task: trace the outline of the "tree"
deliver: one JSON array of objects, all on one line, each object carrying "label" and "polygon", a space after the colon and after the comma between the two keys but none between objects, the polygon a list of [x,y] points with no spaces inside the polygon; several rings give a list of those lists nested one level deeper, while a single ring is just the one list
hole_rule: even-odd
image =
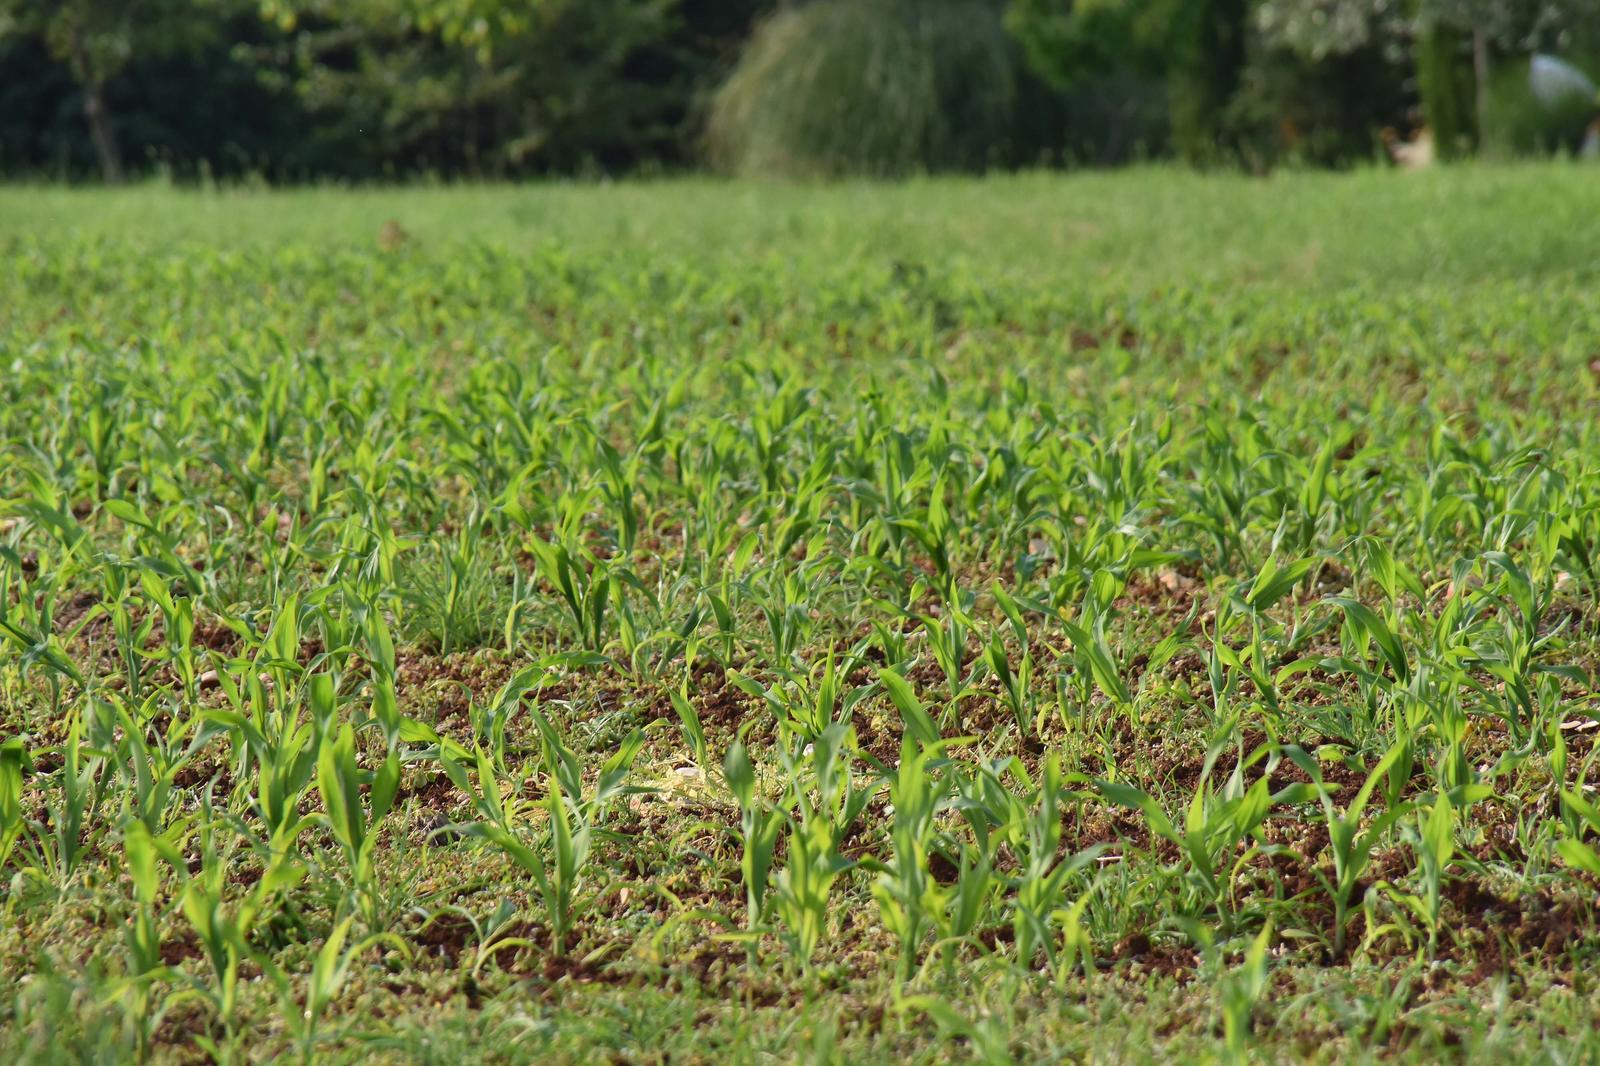
[{"label": "tree", "polygon": [[1468,34],[1443,20],[1424,18],[1417,26],[1413,45],[1418,92],[1424,117],[1433,134],[1434,143],[1440,158],[1449,159],[1468,155],[1479,141],[1482,109],[1478,105],[1481,83],[1469,51],[1471,40]]},{"label": "tree", "polygon": [[1477,143],[1488,108],[1492,55],[1555,47],[1600,18],[1600,0],[1413,0],[1403,5],[1384,0],[1263,0],[1257,11],[1258,24],[1267,37],[1313,58],[1342,54],[1373,45],[1410,54],[1423,116],[1433,130],[1436,146],[1445,157],[1466,151]]},{"label": "tree", "polygon": [[115,124],[107,106],[107,86],[133,59],[195,48],[215,38],[216,31],[230,7],[237,7],[240,0],[0,0],[0,34],[35,34],[43,39],[57,58],[67,64],[82,93],[84,115],[104,179],[110,184],[122,181],[124,170]]},{"label": "tree", "polygon": [[654,164],[680,165],[688,155],[700,97],[724,70],[725,56],[766,3],[761,0],[262,0],[262,9],[289,37],[277,68],[314,121],[309,153],[324,159],[338,152],[340,169],[360,175],[427,170],[484,174],[625,169]]},{"label": "tree", "polygon": [[1174,145],[1185,159],[1199,164],[1212,161],[1225,150],[1225,110],[1238,87],[1246,56],[1251,0],[1014,0],[1007,20],[1037,70],[1060,85],[1069,86],[1089,76],[1122,67],[1161,74],[1168,88],[1168,113]]},{"label": "tree", "polygon": [[1174,143],[1181,155],[1192,162],[1209,162],[1222,151],[1224,140],[1224,114],[1239,85],[1245,59],[1245,42],[1249,15],[1247,0],[1187,0],[1170,4],[1171,21],[1167,39],[1172,58],[1168,78]]}]

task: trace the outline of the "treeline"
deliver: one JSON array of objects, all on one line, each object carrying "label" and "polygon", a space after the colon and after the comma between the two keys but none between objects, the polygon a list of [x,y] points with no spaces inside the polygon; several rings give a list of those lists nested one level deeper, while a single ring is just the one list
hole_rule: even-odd
[{"label": "treeline", "polygon": [[1600,0],[0,0],[0,172],[13,177],[106,178],[156,171],[277,181],[671,171],[705,167],[796,176],[1122,162],[1171,155],[1196,163],[1266,168],[1289,161],[1332,166],[1375,158],[1385,129],[1403,137],[1426,124],[1441,155],[1574,149],[1594,108],[1593,91],[1574,90],[1559,107],[1528,92],[1528,57],[1536,51],[1561,53],[1581,68],[1600,47]]}]

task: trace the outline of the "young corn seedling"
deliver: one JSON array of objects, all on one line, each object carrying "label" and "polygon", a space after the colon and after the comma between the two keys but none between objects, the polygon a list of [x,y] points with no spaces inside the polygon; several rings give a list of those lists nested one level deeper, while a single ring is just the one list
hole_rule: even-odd
[{"label": "young corn seedling", "polygon": [[57,892],[64,892],[85,854],[86,833],[98,820],[96,816],[104,790],[104,758],[87,755],[82,745],[83,721],[75,716],[68,727],[67,738],[61,749],[62,764],[56,775],[56,786],[44,803],[49,830],[32,833],[26,850],[31,853],[32,865],[25,871]]},{"label": "young corn seedling", "polygon": [[614,520],[616,539],[619,553],[625,557],[631,554],[638,535],[639,519],[635,501],[640,492],[640,473],[643,456],[642,450],[637,450],[625,459],[614,447],[591,427],[585,425],[594,441],[598,455],[601,493]]},{"label": "young corn seedling", "polygon": [[183,866],[179,845],[188,828],[181,824],[158,836],[141,821],[126,822],[123,833],[124,860],[134,891],[134,912],[123,934],[127,962],[126,977],[116,986],[125,999],[125,1013],[134,1028],[136,1052],[141,1062],[149,1056],[151,1041],[171,1002],[170,997],[156,1010],[156,986],[163,981],[182,978],[182,974],[167,965],[162,958],[159,925],[162,918],[160,865],[163,861],[176,870]]},{"label": "young corn seedling", "polygon": [[441,655],[476,646],[490,635],[495,618],[504,618],[496,578],[487,560],[482,557],[484,518],[476,511],[471,512],[453,539],[425,542],[413,555],[400,592],[406,609],[404,630],[437,646]]},{"label": "young corn seedling", "polygon": [[[1412,701],[1412,711],[1394,714],[1399,727],[1395,731],[1400,739],[1412,742],[1416,735],[1431,732],[1436,752],[1432,770],[1436,786],[1448,791],[1470,785],[1478,776],[1467,749],[1467,741],[1472,728],[1472,718],[1460,695],[1466,684],[1463,670],[1455,666],[1425,664],[1419,665],[1416,678],[1405,698]],[[1423,714],[1415,713],[1419,706]]]},{"label": "young corn seedling", "polygon": [[760,792],[753,765],[743,740],[734,740],[725,757],[723,767],[724,778],[738,805],[740,812],[739,838],[741,845],[740,871],[745,891],[745,924],[752,961],[755,953],[755,937],[763,927],[767,892],[775,849],[785,823],[782,811],[776,810]]},{"label": "young corn seedling", "polygon": [[[141,617],[134,608],[143,605],[130,584],[130,573],[121,567],[109,567],[103,574],[102,608],[110,619],[123,672],[123,688],[131,698],[140,698],[144,693],[148,657],[145,650],[154,630],[157,614],[147,611]],[[140,586],[144,571],[139,571]]]},{"label": "young corn seedling", "polygon": [[[1376,694],[1398,684],[1403,685],[1411,677],[1411,665],[1399,631],[1398,618],[1393,615],[1385,617],[1359,601],[1346,597],[1331,597],[1326,601],[1341,608],[1345,618],[1344,633],[1346,647],[1353,650],[1355,658],[1346,658],[1345,663],[1357,676],[1369,706],[1376,706]],[[1374,665],[1367,662],[1366,653],[1375,643],[1380,657]],[[1392,674],[1392,679],[1383,675],[1382,670],[1386,665]]]},{"label": "young corn seedling", "polygon": [[81,690],[88,680],[65,650],[66,643],[93,620],[87,613],[65,637],[57,633],[53,618],[55,588],[49,582],[42,589],[30,587],[26,581],[19,581],[20,588],[11,587],[10,575],[21,571],[20,559],[8,548],[0,557],[7,564],[0,576],[7,578],[0,588],[0,650],[9,651],[10,656],[0,659],[0,665],[15,657],[21,680],[27,680],[36,670],[44,675],[50,687],[50,720],[58,720],[62,714],[62,684],[70,684]]},{"label": "young corn seedling", "polygon": [[810,742],[834,725],[849,723],[855,706],[872,693],[873,686],[858,686],[842,692],[842,678],[831,650],[822,663],[815,667],[809,677],[783,670],[784,683],[770,686],[762,684],[735,671],[728,671],[728,680],[743,691],[764,701],[775,717],[784,736]]},{"label": "young corn seedling", "polygon": [[454,784],[471,798],[482,820],[453,829],[465,835],[483,840],[496,847],[532,877],[550,932],[553,953],[563,957],[579,916],[595,896],[584,894],[590,850],[611,802],[633,790],[623,784],[644,739],[637,729],[603,765],[593,789],[585,794],[578,754],[565,746],[551,723],[535,710],[544,748],[547,793],[535,807],[543,816],[540,835],[529,843],[515,823],[520,809],[506,805],[491,758],[479,748],[476,761],[478,784],[475,789],[463,765],[442,751],[440,760]]},{"label": "young corn seedling", "polygon": [[919,749],[936,749],[942,740],[939,726],[928,710],[917,697],[910,684],[894,669],[878,670],[878,678],[900,715],[905,736],[916,741]]},{"label": "young corn seedling", "polygon": [[25,736],[11,736],[0,742],[0,871],[4,871],[12,853],[27,826],[22,804],[22,787],[24,778],[31,766]]},{"label": "young corn seedling", "polygon": [[899,764],[890,786],[890,801],[894,809],[891,837],[892,859],[888,864],[872,862],[877,874],[872,890],[886,929],[899,941],[897,980],[907,983],[914,974],[923,942],[935,923],[933,914],[938,905],[935,884],[929,872],[929,849],[944,787],[930,765],[937,758],[937,748],[927,749],[909,735],[903,739]]},{"label": "young corn seedling", "polygon": [[163,734],[150,729],[146,724],[152,715],[156,695],[151,693],[139,714],[144,721],[137,721],[120,699],[107,701],[91,696],[91,705],[104,725],[99,731],[105,735],[96,741],[98,747],[113,753],[110,761],[123,791],[123,807],[153,832],[161,832],[172,803],[175,777],[204,742],[197,732],[185,752],[172,752],[199,723],[199,719],[188,719],[174,724]]},{"label": "young corn seedling", "polygon": [[1417,874],[1421,889],[1414,893],[1396,893],[1396,898],[1414,914],[1427,931],[1429,956],[1436,952],[1438,935],[1442,922],[1443,889],[1456,848],[1456,809],[1449,796],[1442,792],[1436,794],[1433,805],[1417,809],[1412,824],[1406,826],[1406,836],[1418,863]]},{"label": "young corn seedling", "polygon": [[1248,1061],[1248,1052],[1253,1029],[1253,1013],[1269,986],[1268,948],[1272,937],[1272,926],[1269,921],[1253,940],[1241,965],[1223,979],[1222,1006],[1225,1044],[1230,1062],[1243,1063]]},{"label": "young corn seedling", "polygon": [[568,610],[574,633],[584,648],[591,651],[599,651],[604,647],[607,609],[615,589],[615,582],[608,566],[574,540],[552,543],[530,534],[524,545],[535,558],[540,576],[555,588]]},{"label": "young corn seedling", "polygon": [[679,720],[685,742],[693,758],[695,766],[706,769],[711,765],[708,745],[703,724],[697,710],[689,699],[687,692],[687,678],[680,686],[669,689],[669,699]]},{"label": "young corn seedling", "polygon": [[1336,524],[1344,489],[1341,476],[1334,469],[1338,452],[1350,443],[1351,432],[1342,428],[1330,433],[1310,463],[1292,458],[1299,486],[1296,496],[1297,510],[1292,536],[1293,543],[1300,551],[1309,550],[1317,543],[1319,535]]},{"label": "young corn seedling", "polygon": [[870,641],[858,646],[858,651],[864,652],[866,648],[876,648],[883,663],[892,668],[903,667],[911,657],[911,653],[907,633],[898,619],[873,618],[869,620],[871,631]]},{"label": "young corn seedling", "polygon": [[567,653],[546,657],[520,670],[507,681],[487,704],[479,704],[475,699],[470,702],[468,715],[478,744],[488,752],[498,773],[502,775],[509,774],[507,731],[531,697],[553,678],[558,667],[579,668],[604,662],[602,658],[592,653]]},{"label": "young corn seedling", "polygon": [[1122,714],[1132,709],[1133,697],[1124,679],[1115,654],[1105,634],[1105,616],[1098,614],[1086,625],[1063,621],[1062,626],[1073,646],[1072,656],[1075,675],[1078,680],[1080,705],[1087,709],[1090,698],[1088,684],[1091,680],[1100,693]]},{"label": "young corn seedling", "polygon": [[1309,775],[1321,801],[1330,840],[1329,847],[1333,860],[1333,875],[1331,879],[1318,868],[1316,875],[1333,901],[1335,926],[1332,953],[1335,958],[1343,957],[1349,911],[1353,894],[1376,846],[1390,827],[1409,813],[1412,805],[1408,802],[1396,802],[1369,820],[1364,820],[1367,805],[1379,783],[1385,780],[1391,766],[1405,755],[1405,744],[1395,744],[1377,763],[1350,803],[1342,810],[1337,807],[1323,781],[1320,764],[1315,758],[1296,746],[1286,746],[1282,753]]},{"label": "young corn seedling", "polygon": [[1562,813],[1567,835],[1555,843],[1557,852],[1568,866],[1576,870],[1600,877],[1600,853],[1583,838],[1587,834],[1600,835],[1600,809],[1576,791],[1563,789],[1561,793]]},{"label": "young corn seedling", "polygon": [[975,625],[969,613],[968,597],[952,583],[942,587],[942,611],[938,614],[907,614],[919,623],[923,641],[945,678],[948,695],[945,712],[941,715],[941,724],[948,727],[958,715],[961,701],[972,693],[981,668],[976,664],[969,668],[966,661],[968,637]]},{"label": "young corn seedling", "polygon": [[[1183,857],[1184,877],[1191,889],[1194,913],[1219,915],[1224,935],[1232,932],[1234,915],[1227,899],[1234,876],[1251,858],[1252,849],[1242,849],[1260,829],[1270,809],[1278,806],[1300,804],[1317,794],[1304,784],[1289,784],[1273,795],[1267,784],[1277,760],[1265,745],[1240,758],[1221,789],[1212,785],[1212,771],[1226,744],[1217,742],[1208,750],[1197,787],[1187,806],[1181,827],[1174,824],[1154,798],[1126,783],[1100,781],[1095,784],[1108,801],[1142,812],[1152,834],[1178,846]],[[1265,760],[1267,764],[1255,782],[1247,787],[1244,781],[1244,770]]]},{"label": "young corn seedling", "polygon": [[216,826],[208,803],[203,803],[199,821],[200,865],[197,873],[188,877],[179,898],[180,909],[194,933],[211,968],[210,983],[194,982],[195,991],[212,1004],[231,1039],[237,1006],[241,963],[257,956],[250,939],[258,922],[266,915],[276,896],[298,884],[306,876],[307,868],[286,854],[271,857],[260,877],[241,898],[230,904],[227,877],[231,856],[218,848]]},{"label": "young corn seedling", "polygon": [[[636,592],[638,597],[623,596],[617,601],[616,614],[623,663],[642,682],[657,683],[665,673],[678,671],[680,662],[685,675],[689,672],[700,645],[699,630],[705,618],[704,608],[697,602],[698,592],[693,582],[681,577],[668,583],[664,575],[658,576],[657,588],[651,590],[632,570],[617,568],[616,577]],[[687,602],[691,605],[675,623],[670,618],[670,605]],[[635,610],[636,601],[643,609]]]},{"label": "young corn seedling", "polygon": [[[296,719],[283,723],[272,740],[255,733],[257,775],[253,808],[271,840],[294,839],[303,824],[298,809],[319,770],[328,741],[319,737],[314,722]],[[330,779],[329,786],[342,791],[342,786]]]},{"label": "young corn seedling", "polygon": [[937,832],[933,846],[956,867],[954,883],[943,885],[930,881],[926,892],[928,916],[934,928],[938,953],[947,976],[955,974],[959,948],[972,944],[977,933],[992,923],[1008,884],[996,872],[997,854],[1005,836],[1005,829],[1014,797],[1001,786],[996,771],[989,767],[972,768],[960,763],[950,763],[946,769],[955,790],[950,805],[960,812],[970,834]]},{"label": "young corn seedling", "polygon": [[447,905],[429,915],[420,928],[424,930],[447,915],[453,915],[466,922],[473,929],[474,945],[469,973],[476,980],[486,964],[502,952],[536,947],[535,942],[529,937],[512,935],[522,928],[517,909],[511,900],[503,898],[485,920],[459,906]]},{"label": "young corn seedling", "polygon": [[889,524],[896,532],[907,534],[923,551],[933,565],[934,573],[941,583],[949,584],[952,576],[951,557],[952,538],[950,517],[945,503],[946,483],[941,475],[929,489],[928,503],[922,517],[905,516],[890,519]]},{"label": "young corn seedling", "polygon": [[767,624],[770,652],[769,665],[779,670],[792,669],[798,652],[808,641],[814,627],[811,611],[814,588],[806,566],[791,570],[776,566],[769,570],[765,588],[753,596],[759,606]]},{"label": "young corn seedling", "polygon": [[[321,738],[317,760],[317,785],[325,813],[325,822],[342,851],[352,891],[369,926],[379,925],[375,861],[379,831],[392,806],[400,781],[400,761],[397,753],[390,751],[374,771],[364,773],[357,764],[354,730],[348,722],[335,735]],[[362,785],[368,785],[367,802],[362,804]]]},{"label": "young corn seedling", "polygon": [[790,815],[786,862],[773,881],[774,907],[790,957],[808,973],[828,925],[828,906],[834,882],[855,863],[839,851],[845,835],[868,801],[868,793],[855,788],[845,746],[848,728],[835,722],[812,741],[809,761],[800,764],[786,751],[784,757],[796,810]]},{"label": "young corn seedling", "polygon": [[1485,552],[1483,560],[1501,576],[1497,589],[1486,587],[1477,591],[1474,598],[1492,605],[1499,617],[1497,626],[1485,626],[1473,648],[1480,666],[1499,683],[1485,685],[1468,674],[1468,683],[1504,720],[1514,742],[1520,744],[1539,731],[1540,714],[1554,715],[1559,701],[1561,678],[1581,685],[1589,681],[1584,671],[1577,665],[1542,663],[1537,660],[1552,647],[1558,647],[1563,625],[1545,631],[1541,623],[1552,591],[1549,577],[1540,586],[1504,552]]},{"label": "young corn seedling", "polygon": [[1019,869],[1013,881],[1014,906],[1013,924],[1018,964],[1031,969],[1037,954],[1042,951],[1052,973],[1058,972],[1053,923],[1061,911],[1069,881],[1092,864],[1104,850],[1104,845],[1095,845],[1062,858],[1060,854],[1064,801],[1077,795],[1066,791],[1058,755],[1048,755],[1039,785],[1025,803],[1013,797],[1004,831],[1008,842],[1018,859]]},{"label": "young corn seedling", "polygon": [[193,600],[187,596],[173,596],[165,581],[154,570],[146,569],[140,572],[141,587],[147,600],[157,606],[163,625],[164,647],[158,654],[157,661],[165,662],[177,676],[181,692],[188,701],[194,702],[196,698],[196,681],[200,671],[193,643],[194,627]]},{"label": "young corn seedling", "polygon": [[969,841],[959,840],[946,846],[956,854],[956,870],[954,882],[950,885],[930,884],[927,890],[926,910],[934,929],[938,953],[947,978],[955,975],[959,948],[974,943],[978,933],[993,922],[1001,902],[1005,886],[995,867],[995,855],[990,851]]},{"label": "young corn seedling", "polygon": [[[1208,672],[1213,694],[1213,706],[1217,722],[1225,721],[1241,690],[1241,681],[1248,680],[1254,691],[1254,698],[1274,721],[1283,714],[1278,688],[1285,679],[1317,665],[1313,660],[1301,660],[1273,669],[1274,654],[1268,650],[1267,632],[1281,638],[1284,628],[1266,614],[1314,569],[1318,561],[1306,557],[1280,568],[1276,560],[1269,556],[1253,581],[1239,584],[1218,604],[1208,656]],[[1249,633],[1236,650],[1231,643],[1235,630]],[[1284,644],[1291,647],[1296,639],[1306,639],[1296,632]]]},{"label": "young corn seedling", "polygon": [[292,705],[291,694],[305,670],[300,663],[302,606],[300,595],[291,592],[276,610],[265,637],[255,646],[249,684],[258,683],[267,687],[271,706],[280,710]]},{"label": "young corn seedling", "polygon": [[[717,627],[713,647],[716,660],[726,671],[734,665],[738,633],[738,628],[731,604],[733,599],[731,589],[726,586],[720,592],[704,591],[702,595],[711,612]],[[744,543],[753,548],[756,542],[755,537],[747,537]]]},{"label": "young corn seedling", "polygon": [[1034,736],[1037,728],[1035,709],[1037,701],[1033,677],[1033,660],[1032,653],[1026,642],[1026,629],[1021,627],[1020,620],[1016,623],[1023,648],[1018,669],[1014,672],[1000,631],[993,632],[985,648],[985,662],[993,676],[1000,682],[1005,701],[1012,713],[1017,729],[1019,746],[1025,750],[1027,744]]},{"label": "young corn seedling", "polygon": [[351,915],[337,921],[318,950],[310,971],[297,995],[297,986],[291,975],[264,959],[264,968],[276,983],[282,1008],[281,1013],[299,1049],[301,1061],[308,1065],[315,1061],[318,1046],[322,1039],[321,1023],[328,1009],[337,999],[347,980],[352,966],[363,953],[380,944],[390,945],[403,960],[410,954],[404,942],[393,933],[377,933],[356,940],[349,937],[356,917]]}]

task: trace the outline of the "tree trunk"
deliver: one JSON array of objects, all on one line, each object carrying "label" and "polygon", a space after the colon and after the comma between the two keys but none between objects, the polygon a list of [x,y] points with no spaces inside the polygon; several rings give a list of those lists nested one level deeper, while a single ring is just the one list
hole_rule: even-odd
[{"label": "tree trunk", "polygon": [[1481,149],[1489,128],[1490,56],[1487,38],[1481,30],[1475,30],[1473,34],[1473,69],[1476,92],[1475,104],[1478,141]]},{"label": "tree trunk", "polygon": [[84,91],[84,112],[105,182],[109,184],[119,184],[124,179],[120,153],[104,102],[104,86],[93,65],[80,33],[74,30],[70,38],[73,63]]},{"label": "tree trunk", "polygon": [[1464,37],[1459,31],[1441,26],[1434,26],[1425,30],[1416,42],[1417,79],[1424,116],[1432,132],[1436,150],[1440,159],[1457,158],[1470,153],[1476,143],[1475,100],[1476,94],[1472,65],[1467,56]]},{"label": "tree trunk", "polygon": [[1223,114],[1237,89],[1245,58],[1245,31],[1249,9],[1246,0],[1199,0],[1183,30],[1168,77],[1169,117],[1174,144],[1182,158],[1195,165],[1213,163],[1227,156]]}]

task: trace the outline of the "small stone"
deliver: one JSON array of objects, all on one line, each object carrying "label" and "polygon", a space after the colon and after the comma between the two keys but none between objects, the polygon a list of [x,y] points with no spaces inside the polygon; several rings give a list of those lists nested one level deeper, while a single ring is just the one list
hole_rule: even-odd
[{"label": "small stone", "polygon": [[1191,589],[1195,584],[1195,580],[1172,569],[1168,568],[1159,571],[1157,577],[1160,584],[1168,591],[1174,593]]},{"label": "small stone", "polygon": [[443,812],[435,812],[423,820],[421,827],[425,835],[426,840],[430,845],[435,844],[437,840],[449,839],[460,835],[454,831],[446,832],[452,824],[450,819]]}]

